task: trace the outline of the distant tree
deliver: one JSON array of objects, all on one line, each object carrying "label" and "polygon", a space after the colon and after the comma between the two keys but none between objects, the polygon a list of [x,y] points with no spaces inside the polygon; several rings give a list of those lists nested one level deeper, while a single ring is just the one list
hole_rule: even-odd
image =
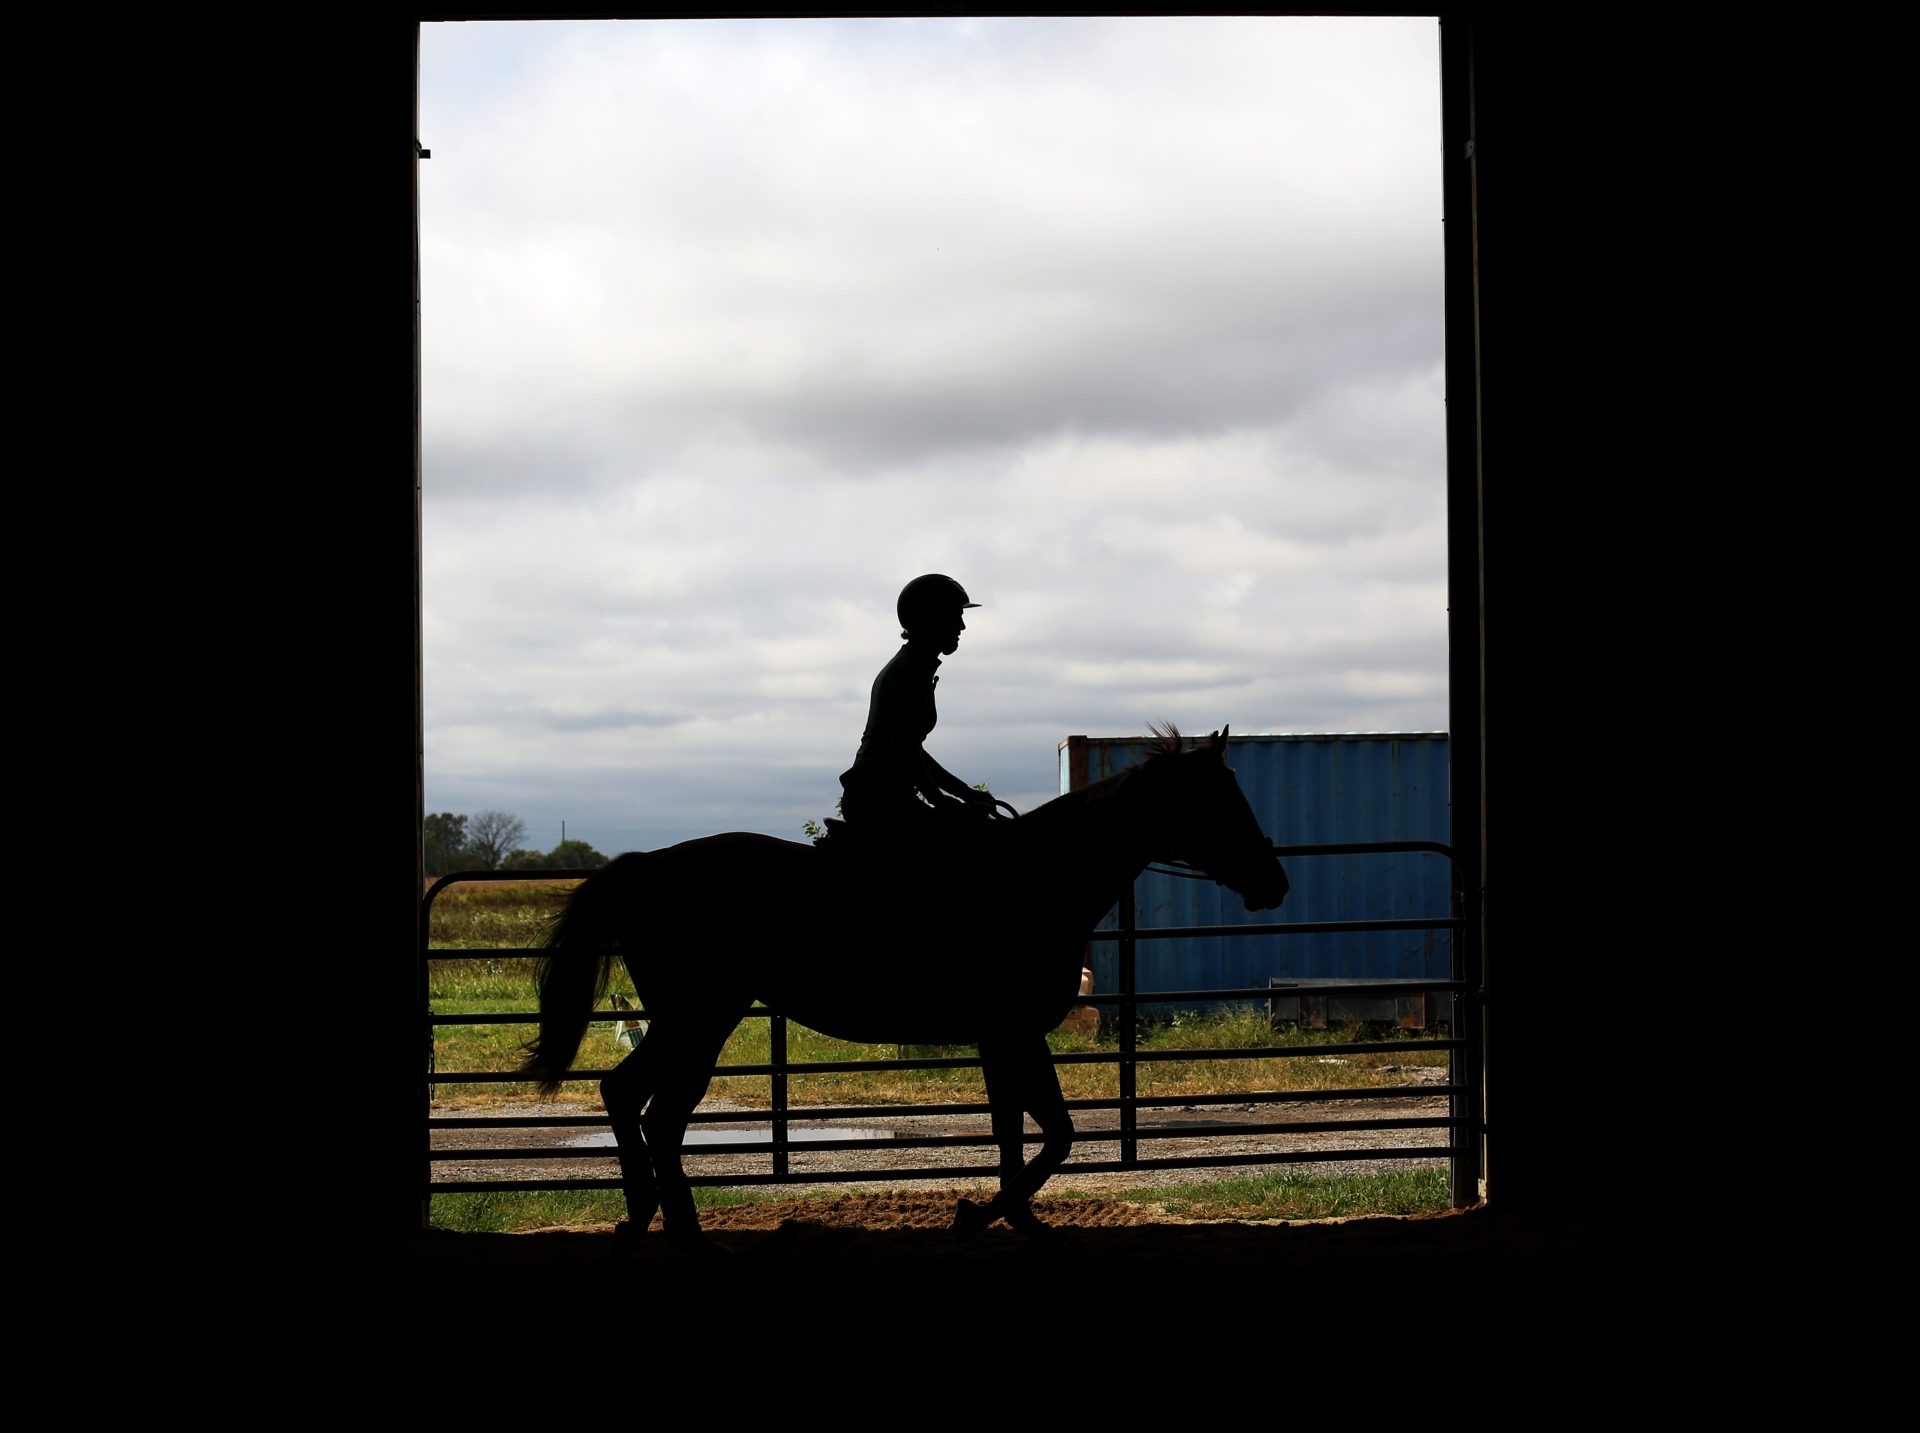
[{"label": "distant tree", "polygon": [[474,860],[468,848],[467,817],[448,812],[425,816],[425,868],[430,875],[440,876],[471,866]]},{"label": "distant tree", "polygon": [[490,870],[499,868],[506,857],[526,835],[525,823],[518,817],[500,810],[486,809],[475,814],[466,821],[467,843],[473,858],[481,868]]},{"label": "distant tree", "polygon": [[582,840],[570,839],[560,843],[548,854],[547,863],[552,868],[590,869],[605,866],[609,859]]},{"label": "distant tree", "polygon": [[506,870],[536,870],[550,867],[552,863],[547,853],[526,849],[516,849],[502,860],[499,869]]}]

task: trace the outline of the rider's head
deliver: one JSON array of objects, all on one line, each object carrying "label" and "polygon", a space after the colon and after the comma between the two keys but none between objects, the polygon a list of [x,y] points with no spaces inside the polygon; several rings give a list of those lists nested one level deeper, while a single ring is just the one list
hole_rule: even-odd
[{"label": "rider's head", "polygon": [[927,574],[914,579],[900,592],[896,608],[904,640],[919,639],[936,642],[944,652],[951,653],[957,645],[959,633],[965,629],[962,610],[980,605],[970,601],[964,589],[953,579],[941,574]]}]

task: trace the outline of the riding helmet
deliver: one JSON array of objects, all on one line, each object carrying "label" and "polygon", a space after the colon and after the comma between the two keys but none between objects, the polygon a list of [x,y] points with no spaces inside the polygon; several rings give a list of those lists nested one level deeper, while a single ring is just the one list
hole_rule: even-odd
[{"label": "riding helmet", "polygon": [[898,598],[896,611],[902,629],[909,632],[946,616],[957,610],[976,607],[981,605],[970,601],[966,592],[956,580],[942,574],[927,574],[914,579],[903,588]]}]

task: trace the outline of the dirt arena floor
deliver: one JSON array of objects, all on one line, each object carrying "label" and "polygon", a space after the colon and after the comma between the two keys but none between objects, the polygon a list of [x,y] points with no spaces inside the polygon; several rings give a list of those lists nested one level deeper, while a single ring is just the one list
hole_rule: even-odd
[{"label": "dirt arena floor", "polygon": [[1483,1207],[1432,1215],[1283,1222],[1182,1220],[1127,1201],[1087,1198],[1037,1201],[1036,1206],[1061,1237],[1043,1248],[997,1224],[972,1242],[956,1243],[950,1231],[958,1190],[862,1194],[705,1210],[702,1223],[726,1257],[691,1258],[653,1231],[633,1250],[617,1248],[611,1224],[509,1235],[433,1233],[386,1241],[324,1242],[232,1263],[217,1277],[264,1292],[378,1301],[393,1295],[495,1294],[508,1285],[552,1299],[601,1292],[611,1285],[704,1296],[790,1286],[795,1278],[851,1287],[1000,1291],[1023,1285],[1083,1294],[1111,1287],[1212,1292],[1282,1276],[1311,1275],[1465,1282],[1551,1280],[1583,1286],[1656,1284],[1711,1289],[1765,1285],[1822,1266],[1825,1236],[1781,1221],[1688,1216],[1635,1217],[1629,1213],[1514,1216]]}]

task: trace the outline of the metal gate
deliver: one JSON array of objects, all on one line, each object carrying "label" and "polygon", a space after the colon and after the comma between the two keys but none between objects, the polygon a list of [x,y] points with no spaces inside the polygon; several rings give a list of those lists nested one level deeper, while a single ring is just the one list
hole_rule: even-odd
[{"label": "metal gate", "polygon": [[[1054,1054],[1054,1064],[1117,1063],[1119,1097],[1067,1101],[1070,1112],[1118,1110],[1118,1131],[1082,1131],[1075,1143],[1119,1143],[1118,1159],[1069,1159],[1060,1173],[1121,1175],[1142,1170],[1442,1158],[1449,1163],[1451,1203],[1460,1208],[1478,1201],[1481,1172],[1482,995],[1470,940],[1453,940],[1453,978],[1314,984],[1314,998],[1449,993],[1453,1017],[1447,1037],[1233,1048],[1139,1049],[1135,1008],[1140,1004],[1269,1002],[1275,992],[1267,986],[1203,990],[1137,990],[1140,943],[1186,937],[1284,936],[1386,930],[1463,930],[1466,909],[1455,863],[1453,910],[1430,918],[1137,928],[1132,882],[1118,905],[1118,930],[1094,932],[1091,940],[1119,942],[1120,990],[1080,997],[1081,1003],[1115,1008],[1118,1050]],[[1445,1084],[1419,1087],[1419,1098],[1448,1098],[1447,1116],[1254,1123],[1233,1126],[1233,1138],[1431,1128],[1440,1142],[1418,1145],[1155,1157],[1141,1150],[1160,1141],[1205,1139],[1190,1128],[1141,1127],[1139,1111],[1153,1108],[1353,1102],[1408,1097],[1409,1086],[1141,1096],[1137,1092],[1139,1064],[1160,1061],[1335,1057],[1386,1051],[1443,1051],[1449,1057]],[[787,1096],[791,1076],[862,1070],[923,1070],[978,1067],[977,1056],[802,1062],[787,1059],[787,1017],[757,1006],[745,1018],[770,1021],[770,1062],[717,1066],[715,1076],[767,1076],[771,1084],[769,1110],[695,1111],[689,1125],[767,1125],[768,1140],[685,1149],[685,1157],[769,1155],[765,1174],[701,1174],[690,1168],[690,1183],[705,1186],[996,1178],[998,1164],[877,1169],[792,1170],[792,1123],[987,1114],[990,1106],[978,1102],[792,1107]],[[441,1026],[533,1023],[527,1011],[441,1016],[429,1008],[429,963],[528,957],[525,947],[433,952],[428,943],[434,899],[456,882],[526,880],[523,872],[468,872],[441,877],[425,894],[419,926],[418,985],[428,1060],[421,1087],[420,1174],[423,1198],[438,1193],[620,1188],[619,1178],[434,1181],[434,1165],[446,1162],[576,1160],[586,1157],[578,1147],[434,1150],[433,1131],[480,1128],[609,1129],[606,1116],[478,1117],[432,1114],[432,1086],[526,1082],[516,1071],[441,1073],[433,1069],[433,1032]],[[808,1152],[994,1145],[990,1134],[809,1140]],[[1433,841],[1274,846],[1281,859],[1421,851],[1455,861],[1450,847]],[[575,1069],[568,1079],[599,1080],[607,1069]],[[551,871],[543,879],[587,878],[588,871]],[[644,1009],[617,1012],[621,1018],[646,1018]]]}]

